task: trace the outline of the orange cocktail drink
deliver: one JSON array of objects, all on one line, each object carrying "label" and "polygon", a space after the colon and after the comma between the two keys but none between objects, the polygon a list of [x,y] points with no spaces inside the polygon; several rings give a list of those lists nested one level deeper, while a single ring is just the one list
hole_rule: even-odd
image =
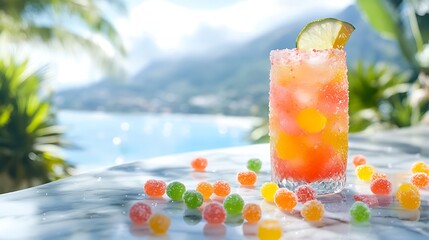
[{"label": "orange cocktail drink", "polygon": [[281,186],[294,190],[298,185],[309,184],[320,194],[327,194],[341,191],[345,184],[345,178],[348,148],[348,88],[346,58],[346,51],[333,48],[325,50],[311,50],[289,49],[271,51],[270,90],[269,104],[270,110],[269,119],[271,151],[272,179]]}]

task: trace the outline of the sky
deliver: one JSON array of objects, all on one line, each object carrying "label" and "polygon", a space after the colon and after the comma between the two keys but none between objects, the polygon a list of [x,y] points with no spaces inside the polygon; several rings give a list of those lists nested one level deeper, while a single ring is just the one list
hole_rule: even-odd
[{"label": "sky", "polygon": [[[151,61],[158,58],[174,57],[192,54],[206,54],[226,44],[238,44],[256,37],[287,22],[316,11],[339,11],[352,4],[354,0],[324,0],[318,1],[308,0],[181,0],[128,0],[128,14],[124,16],[116,16],[111,19],[122,39],[129,55],[120,62],[124,70],[123,78],[129,78]],[[36,65],[48,65],[52,78],[50,82],[52,89],[57,90],[89,84],[102,78],[104,73],[87,54],[72,54],[50,49],[31,49],[31,57]]]}]

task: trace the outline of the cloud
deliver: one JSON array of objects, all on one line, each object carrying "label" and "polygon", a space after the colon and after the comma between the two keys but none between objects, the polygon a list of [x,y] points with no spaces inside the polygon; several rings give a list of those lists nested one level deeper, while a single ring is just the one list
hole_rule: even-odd
[{"label": "cloud", "polygon": [[195,53],[199,53],[216,48],[224,44],[233,43],[239,43],[255,37],[266,31],[273,29],[286,22],[291,21],[305,14],[310,14],[315,11],[338,11],[351,4],[353,0],[336,0],[324,1],[302,0],[298,1],[294,0],[257,0],[235,1],[231,4],[224,4],[211,8],[189,8],[189,2],[185,5],[179,5],[180,1],[158,0],[146,0],[135,4],[130,10],[128,16],[116,19],[114,23],[125,42],[126,47],[130,53],[127,65],[131,73],[138,71],[141,67],[152,59],[166,56],[171,57]]}]

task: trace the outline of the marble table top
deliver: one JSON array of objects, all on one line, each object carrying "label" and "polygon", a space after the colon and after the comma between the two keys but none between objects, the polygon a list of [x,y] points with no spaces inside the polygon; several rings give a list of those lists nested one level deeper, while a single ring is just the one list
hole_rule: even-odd
[{"label": "marble table top", "polygon": [[[418,127],[380,133],[373,135],[350,135],[349,159],[346,188],[340,193],[319,198],[325,205],[326,213],[322,222],[310,223],[301,219],[299,212],[301,204],[291,213],[282,212],[271,203],[266,202],[259,196],[259,189],[262,184],[270,180],[269,144],[252,145],[243,147],[188,153],[142,160],[71,177],[62,180],[16,192],[0,195],[0,239],[170,239],[257,239],[256,226],[245,222],[239,217],[228,217],[226,224],[216,225],[207,224],[202,218],[200,211],[187,209],[182,202],[172,202],[166,197],[159,199],[148,198],[143,191],[143,183],[150,178],[162,179],[168,182],[175,180],[185,183],[188,189],[194,189],[199,180],[213,182],[219,179],[225,179],[231,183],[232,191],[241,194],[246,202],[259,203],[263,211],[263,218],[276,218],[283,224],[283,239],[429,239],[429,190],[421,190],[421,208],[413,211],[401,209],[391,196],[377,199],[381,206],[371,207],[372,217],[368,224],[356,224],[350,221],[348,210],[353,203],[355,194],[370,194],[369,184],[358,181],[355,177],[351,157],[356,154],[366,154],[369,163],[376,167],[377,171],[386,173],[393,180],[394,190],[401,182],[408,182],[411,174],[410,167],[414,161],[421,160],[429,163],[429,127]],[[146,226],[137,226],[132,224],[128,216],[129,207],[137,201],[143,201],[152,205],[153,212],[161,212],[170,216],[172,224],[167,234],[162,236],[152,235]],[[235,180],[235,172],[246,169],[246,163],[249,158],[260,158],[263,162],[262,170],[259,174],[256,188],[241,188]],[[206,172],[193,172],[188,164],[196,156],[204,156],[210,161]]]}]

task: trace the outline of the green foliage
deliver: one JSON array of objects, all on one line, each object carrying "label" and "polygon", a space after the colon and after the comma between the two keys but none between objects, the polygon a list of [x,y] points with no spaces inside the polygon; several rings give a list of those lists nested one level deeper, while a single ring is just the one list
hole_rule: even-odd
[{"label": "green foliage", "polygon": [[427,76],[429,72],[429,11],[427,8],[428,0],[422,0],[418,1],[408,0],[357,0],[357,3],[362,13],[371,25],[382,35],[397,41],[401,49],[403,54],[411,65],[414,70],[418,72],[424,72]]},{"label": "green foliage", "polygon": [[410,72],[402,72],[386,64],[380,63],[376,65],[369,64],[366,66],[361,62],[357,62],[356,66],[350,70],[348,75],[350,103],[349,105],[350,123],[350,132],[356,132],[364,130],[368,128],[388,128],[409,126],[415,124],[410,113],[412,110],[409,99],[409,92],[411,85],[409,82],[410,76]]},{"label": "green foliage", "polygon": [[59,147],[67,146],[67,143],[62,140],[63,129],[55,123],[56,116],[52,109],[49,97],[43,99],[37,95],[43,79],[42,72],[29,72],[27,62],[17,63],[12,60],[0,60],[0,178],[2,183],[0,186],[0,193],[11,191],[55,180],[68,175],[71,168],[72,167],[54,152]]}]

